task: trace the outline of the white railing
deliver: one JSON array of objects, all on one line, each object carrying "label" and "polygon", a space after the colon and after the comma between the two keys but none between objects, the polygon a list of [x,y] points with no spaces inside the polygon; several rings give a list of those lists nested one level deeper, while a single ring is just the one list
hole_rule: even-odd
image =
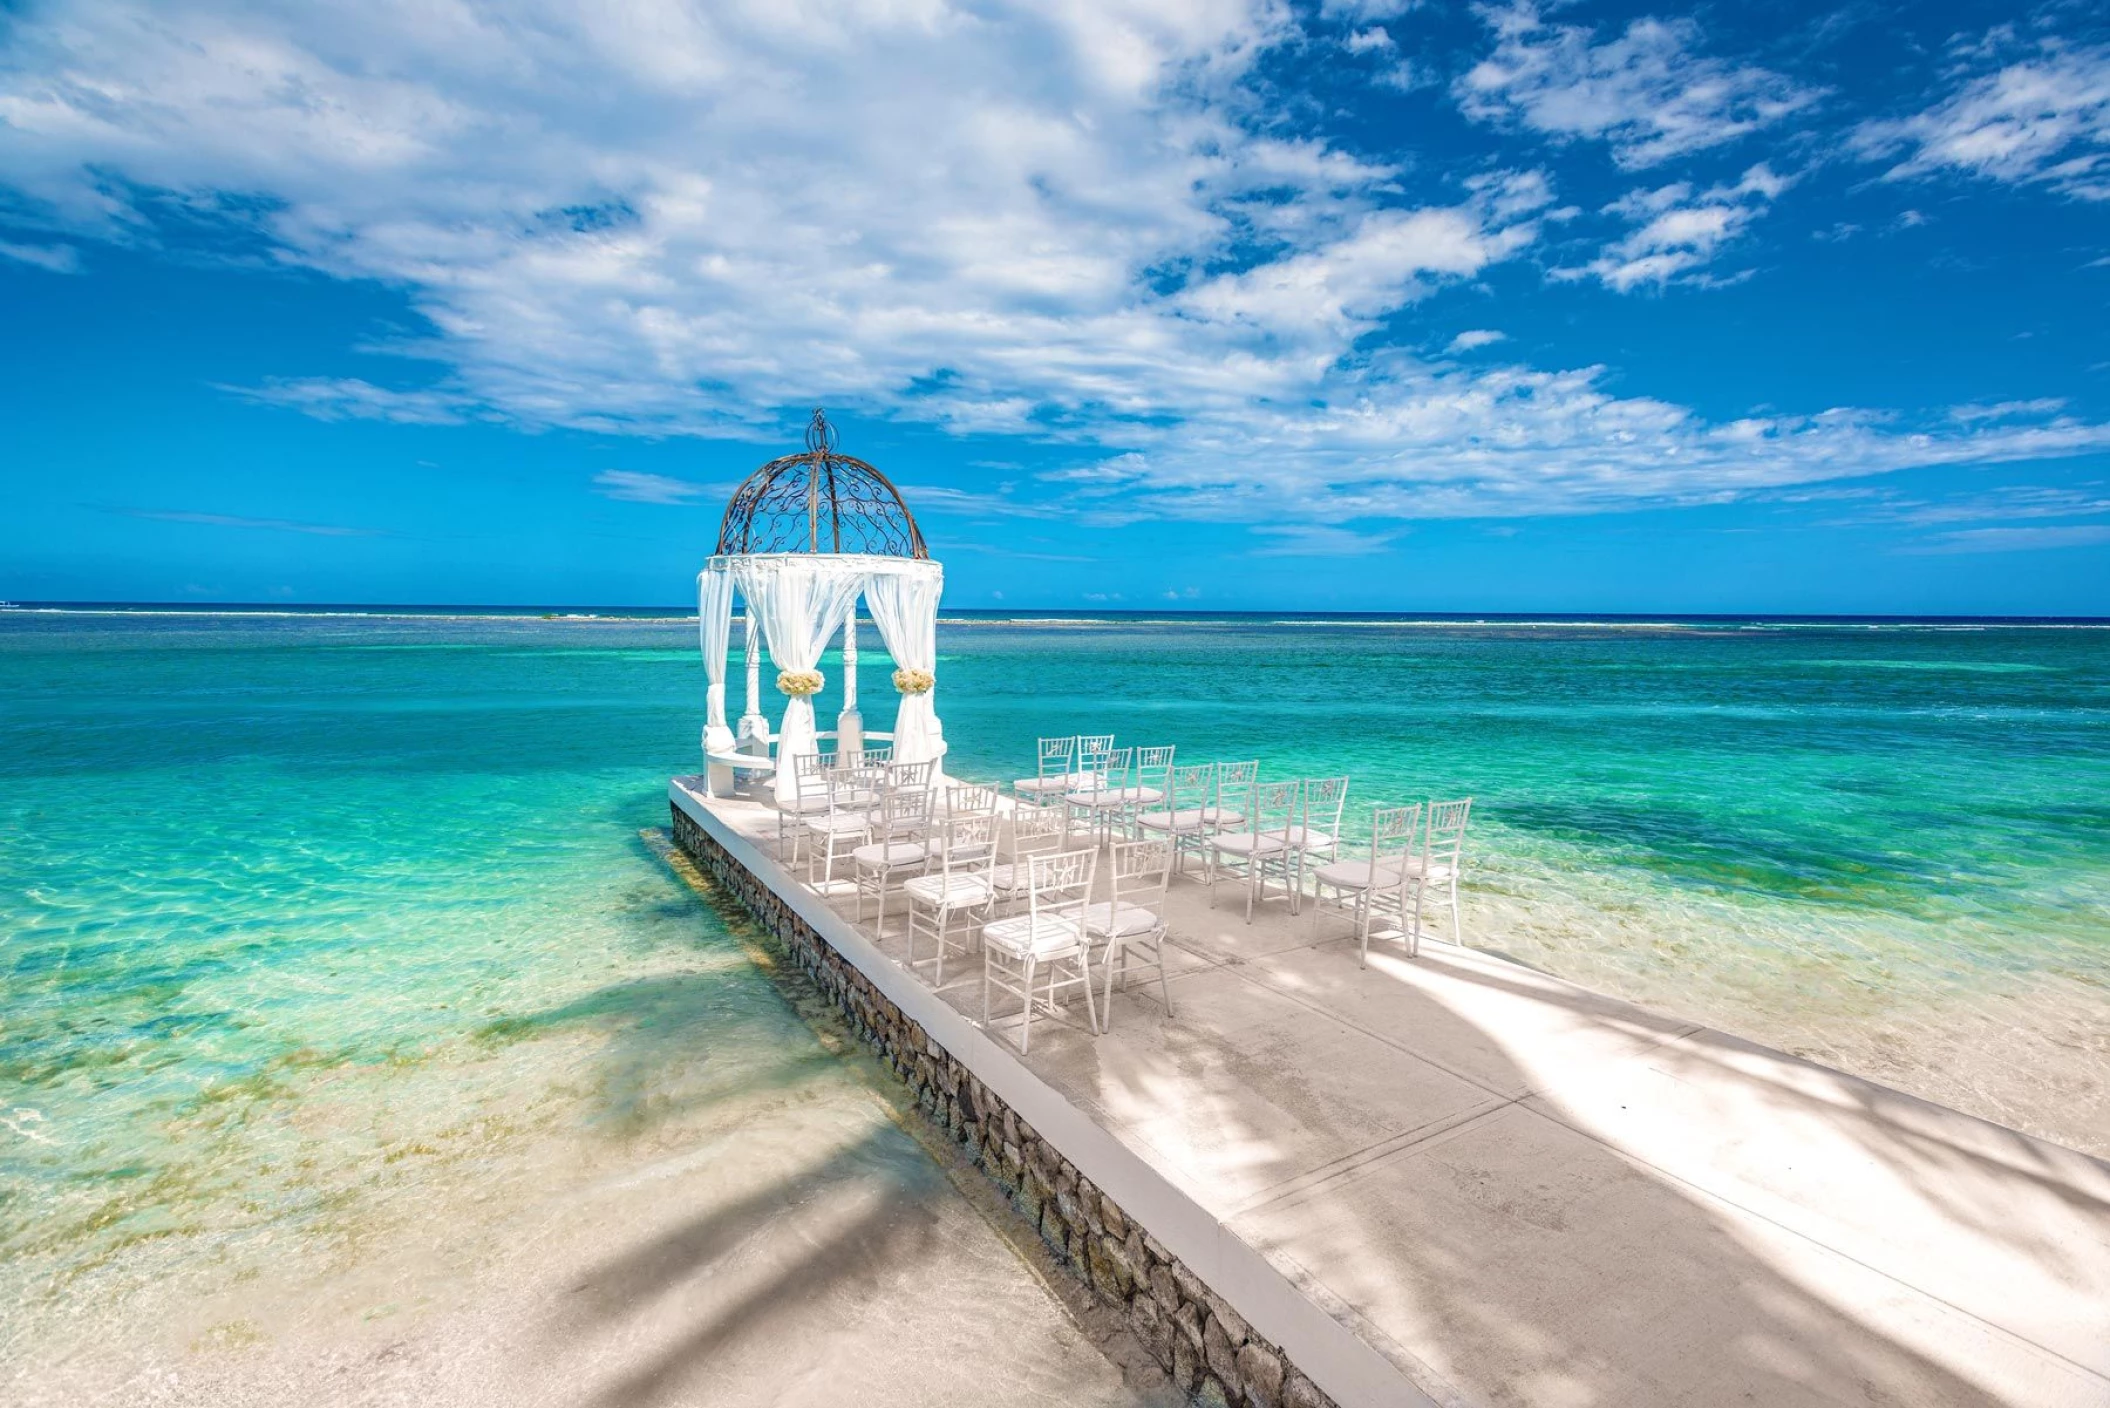
[{"label": "white railing", "polygon": [[[734,768],[738,772],[773,774],[778,766],[776,758],[735,751],[705,753],[707,763]],[[894,736],[890,731],[866,730],[862,736],[868,742],[891,743]],[[817,740],[828,741],[837,739],[839,735],[835,729],[816,733]],[[779,735],[772,733],[764,740],[773,747],[779,742]]]}]

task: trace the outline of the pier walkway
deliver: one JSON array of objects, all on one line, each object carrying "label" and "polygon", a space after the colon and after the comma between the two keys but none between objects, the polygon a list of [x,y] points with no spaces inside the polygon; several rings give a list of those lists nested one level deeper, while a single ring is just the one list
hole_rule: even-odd
[{"label": "pier walkway", "polygon": [[[1497,957],[1428,941],[1411,961],[1396,941],[1374,939],[1367,971],[1341,916],[1291,918],[1278,900],[1246,924],[1237,885],[1223,885],[1218,909],[1193,879],[1174,881],[1169,904],[1174,1017],[1161,1011],[1154,980],[1114,995],[1109,1033],[1036,1020],[1030,1057],[1017,1057],[1009,1021],[973,1060],[1012,1059],[1143,1162],[1399,1374],[1399,1394],[1334,1390],[1340,1400],[1573,1406],[1887,1404],[2110,1405],[2110,1168],[2091,1158],[1749,1042],[1595,994]],[[707,799],[693,778],[669,789],[675,804],[707,828],[779,895],[850,918],[850,896],[812,897],[772,860],[775,814],[756,801]],[[938,997],[971,1022],[981,1018],[980,960],[971,958]],[[862,959],[907,980],[899,907]]]}]

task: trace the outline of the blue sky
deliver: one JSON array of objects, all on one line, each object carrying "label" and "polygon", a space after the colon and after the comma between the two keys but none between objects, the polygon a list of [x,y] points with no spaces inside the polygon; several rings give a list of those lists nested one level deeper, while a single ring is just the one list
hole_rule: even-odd
[{"label": "blue sky", "polygon": [[1408,0],[673,5],[31,3],[0,9],[1,597],[83,599],[651,604],[682,601],[732,485],[826,404],[844,443],[903,483],[961,606],[2110,614],[2110,22],[2098,5],[1460,5]]}]

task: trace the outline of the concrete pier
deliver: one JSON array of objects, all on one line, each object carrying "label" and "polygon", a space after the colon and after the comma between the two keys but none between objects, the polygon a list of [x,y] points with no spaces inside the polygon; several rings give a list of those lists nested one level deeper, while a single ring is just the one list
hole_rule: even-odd
[{"label": "concrete pier", "polygon": [[[1379,939],[1364,970],[1345,920],[1294,918],[1275,900],[1248,925],[1232,884],[1214,910],[1198,880],[1175,879],[1169,903],[1174,1017],[1161,1010],[1154,981],[1114,995],[1109,1033],[1036,1020],[1031,1057],[1016,1052],[1012,1002],[984,1031],[978,959],[937,991],[902,964],[901,909],[882,935],[852,921],[849,897],[817,895],[775,861],[775,813],[753,800],[707,798],[700,778],[669,786],[678,830],[856,973],[953,1069],[965,1071],[1207,1290],[1255,1348],[1343,1405],[1426,1403],[1486,1405],[1945,1404],[2110,1405],[2110,1167],[2083,1155],[1700,1026],[1607,998],[1490,955],[1425,941],[1418,959]],[[1261,1404],[1271,1381],[1222,1383],[1205,1353],[1186,1362],[1192,1381]]]}]

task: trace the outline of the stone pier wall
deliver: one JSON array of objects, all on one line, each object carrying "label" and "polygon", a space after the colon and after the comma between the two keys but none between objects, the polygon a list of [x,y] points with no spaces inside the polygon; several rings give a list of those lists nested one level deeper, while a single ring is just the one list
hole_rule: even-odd
[{"label": "stone pier wall", "polygon": [[1123,1311],[1136,1336],[1181,1389],[1198,1403],[1251,1408],[1332,1408],[1331,1400],[1196,1276],[932,1039],[760,879],[740,863],[677,805],[672,810],[674,840],[713,881],[746,908],[845,1017],[855,1031],[908,1087],[929,1116],[963,1146],[976,1165],[1037,1228],[1060,1264],[1101,1299]]}]

